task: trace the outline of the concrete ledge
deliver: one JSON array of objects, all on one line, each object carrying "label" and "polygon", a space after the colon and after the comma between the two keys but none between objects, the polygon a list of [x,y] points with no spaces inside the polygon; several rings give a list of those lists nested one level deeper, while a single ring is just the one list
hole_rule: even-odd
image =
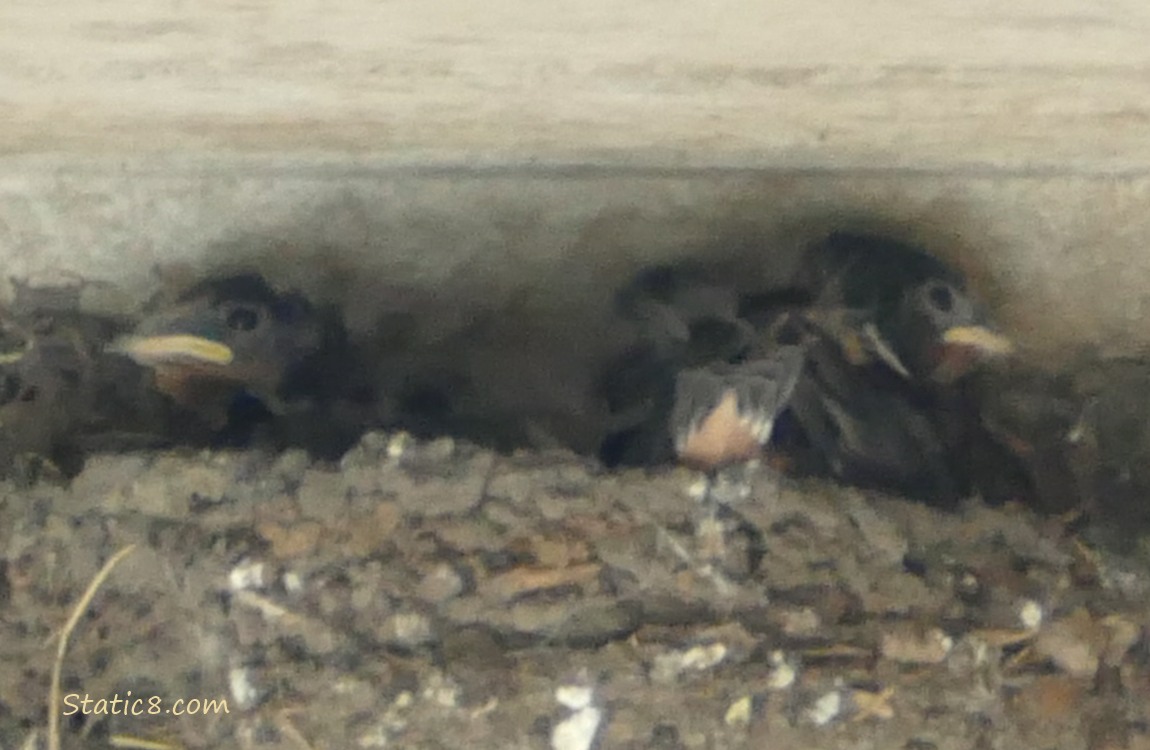
[{"label": "concrete ledge", "polygon": [[279,281],[349,305],[354,326],[371,328],[381,312],[432,304],[444,328],[466,324],[476,312],[510,304],[596,320],[607,303],[607,291],[644,263],[689,255],[710,259],[749,286],[785,283],[795,251],[831,228],[853,227],[888,231],[923,243],[967,269],[1010,331],[1043,357],[1083,342],[1100,342],[1120,352],[1150,345],[1150,255],[1144,251],[1150,234],[1150,177],[905,171],[731,170],[525,165],[408,165],[352,159],[283,157],[76,160],[63,156],[4,160],[0,182],[0,241],[8,276],[39,278],[65,272],[114,283],[105,303],[131,307],[156,289],[164,269],[257,266]]},{"label": "concrete ledge", "polygon": [[346,303],[361,330],[377,326],[382,308],[435,310],[422,318],[443,331],[459,330],[482,311],[512,304],[537,308],[539,318],[578,318],[594,338],[608,289],[644,262],[687,255],[705,256],[749,282],[779,283],[796,248],[827,229],[852,226],[890,231],[924,243],[968,268],[1012,332],[1043,357],[1087,341],[1121,351],[1148,345],[1150,124],[1150,6],[1127,0],[1096,7],[1069,0],[953,4],[944,0],[786,0],[782,3],[724,0],[703,7],[666,0],[590,1],[559,9],[526,0],[474,2],[247,0],[142,4],[125,0],[73,4],[64,12],[30,0],[0,4],[0,254],[10,276],[73,273],[115,283],[103,304],[132,306],[157,287],[155,268],[255,265],[281,281]]},{"label": "concrete ledge", "polygon": [[589,1],[557,8],[525,0],[473,3],[466,0],[310,3],[305,0],[223,0],[158,3],[104,0],[53,10],[37,0],[11,0],[0,7],[0,152],[137,153],[234,151],[268,153],[325,152],[491,160],[620,158],[638,152],[671,164],[735,164],[758,167],[905,167],[945,169],[975,165],[1108,171],[1150,167],[1150,87],[1149,6],[1128,0],[1102,6],[1070,0],[954,4],[945,0],[788,0],[766,4],[752,0],[719,0],[704,7],[667,0]]}]

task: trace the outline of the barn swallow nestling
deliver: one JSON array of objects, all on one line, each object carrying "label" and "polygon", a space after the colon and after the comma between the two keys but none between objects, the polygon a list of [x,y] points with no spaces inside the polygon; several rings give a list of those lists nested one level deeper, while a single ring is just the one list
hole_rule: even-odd
[{"label": "barn swallow nestling", "polygon": [[599,393],[612,417],[613,428],[604,440],[600,454],[606,464],[651,465],[675,458],[669,419],[675,403],[676,377],[682,370],[730,361],[744,354],[754,335],[752,327],[738,316],[738,296],[734,289],[715,283],[695,268],[659,266],[641,271],[616,296],[616,310],[623,326],[632,329],[632,340],[626,348],[608,364],[600,381]]},{"label": "barn swallow nestling", "polygon": [[923,250],[885,237],[836,233],[808,251],[796,283],[812,292],[814,303],[808,317],[839,343],[849,361],[855,364],[878,360],[905,378],[917,382],[951,383],[969,372],[983,360],[1008,354],[1013,350],[1012,342],[991,325],[987,312],[968,291],[963,276]]},{"label": "barn swallow nestling", "polygon": [[675,448],[679,461],[689,466],[710,472],[758,458],[770,438],[775,417],[785,408],[802,370],[804,358],[803,348],[799,346],[781,346],[771,352],[740,363],[720,363],[707,367],[689,369],[680,373],[677,379],[671,422]]},{"label": "barn swallow nestling", "polygon": [[1088,523],[1084,535],[1121,553],[1150,552],[1150,503],[1150,423],[1150,361],[1136,356],[1104,357],[1093,351],[1083,351],[1057,372],[1024,362],[982,373],[971,382],[977,389],[980,420],[1024,469],[1032,496],[1024,498],[1039,511],[1061,514],[1077,510]]},{"label": "barn swallow nestling", "polygon": [[[713,480],[724,466],[738,466],[770,440],[799,473],[830,475],[844,482],[918,497],[938,505],[952,505],[972,492],[974,477],[966,464],[971,444],[982,439],[963,383],[978,366],[1012,351],[1011,341],[995,330],[982,306],[970,294],[961,275],[921,249],[883,238],[836,233],[807,252],[793,288],[741,297],[732,309],[733,290],[663,270],[650,272],[622,294],[633,319],[643,319],[661,345],[640,349],[640,378],[611,373],[648,407],[646,422],[609,447],[640,445],[638,463],[659,463],[674,458],[709,472]],[[763,383],[753,365],[773,350],[778,358],[766,380],[776,386],[775,396],[757,403],[753,383]],[[782,430],[770,435],[777,416]]]},{"label": "barn swallow nestling", "polygon": [[785,408],[803,368],[804,348],[796,345],[780,345],[767,348],[754,347],[743,362],[721,362],[680,371],[675,379],[674,402],[669,420],[670,435],[678,462],[705,473],[699,505],[704,515],[696,521],[695,533],[704,556],[717,564],[727,556],[727,525],[721,519],[720,511],[735,512],[733,506],[750,494],[751,484],[747,469],[756,466],[770,440],[775,419]]},{"label": "barn swallow nestling", "polygon": [[754,335],[753,329],[738,313],[739,297],[733,287],[714,281],[699,269],[689,266],[658,266],[641,271],[617,296],[616,307],[623,317],[638,324],[642,339],[665,349],[674,349],[681,362],[689,366],[726,358],[749,344]]},{"label": "barn swallow nestling", "polygon": [[1093,523],[1093,533],[1096,538],[1121,552],[1137,552],[1150,557],[1150,445],[1150,360],[1139,356],[1107,357],[1090,356],[1074,364],[1074,384],[1081,408],[1066,438],[1069,445],[1072,465],[1082,491],[1083,505]]},{"label": "barn swallow nestling", "polygon": [[86,354],[66,340],[51,340],[36,336],[9,317],[3,324],[5,348],[0,360],[0,466],[4,473],[19,473],[33,461],[46,461],[50,466],[57,464],[83,408],[82,394],[88,362]]},{"label": "barn swallow nestling", "polygon": [[38,301],[66,297],[67,287],[54,295],[55,288],[32,288],[16,282],[17,295],[13,306],[0,315],[0,469],[28,479],[30,470],[49,468],[64,476],[70,476],[79,470],[83,457],[83,444],[98,412],[105,406],[99,395],[100,374],[104,363],[102,347],[115,333],[118,325],[113,320],[75,310],[43,308]]},{"label": "barn swallow nestling", "polygon": [[949,433],[936,421],[946,415],[935,411],[931,403],[922,401],[893,372],[861,367],[849,361],[838,345],[819,335],[808,344],[806,367],[790,399],[790,412],[814,454],[818,473],[826,472],[844,483],[899,493],[940,506],[952,506],[969,492],[948,441]]},{"label": "barn swallow nestling", "polygon": [[117,340],[111,348],[154,370],[156,388],[214,428],[224,427],[238,398],[246,394],[256,399],[272,413],[283,412],[283,388],[294,370],[321,348],[323,334],[321,324],[311,305],[299,293],[278,293],[258,274],[244,274],[202,281],[179,296],[174,303],[147,316],[130,335]]},{"label": "barn swallow nestling", "polygon": [[678,374],[670,425],[676,455],[680,463],[706,473],[704,502],[717,501],[723,505],[749,492],[749,485],[741,469],[756,464],[770,440],[775,419],[786,407],[803,368],[804,352],[802,346],[784,345],[765,352],[757,352],[748,360],[736,363],[717,363],[706,367],[687,369]]},{"label": "barn swallow nestling", "polygon": [[[1085,400],[1076,390],[1073,378],[1069,372],[1053,372],[1018,360],[1006,366],[985,369],[969,381],[972,400],[976,406],[979,423],[986,433],[985,445],[996,444],[1000,452],[1011,457],[1025,484],[1011,488],[1011,497],[1046,513],[1064,513],[1083,506],[1083,490],[1075,470],[1076,448],[1072,436],[1083,412]],[[999,482],[1005,473],[1000,462],[998,474]]]}]

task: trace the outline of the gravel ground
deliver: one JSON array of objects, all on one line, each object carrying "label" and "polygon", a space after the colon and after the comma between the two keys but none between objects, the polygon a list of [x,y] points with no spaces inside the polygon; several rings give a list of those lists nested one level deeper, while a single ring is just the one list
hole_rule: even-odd
[{"label": "gravel ground", "polygon": [[[1150,585],[1143,561],[1117,556],[1077,538],[1073,520],[1041,517],[1019,507],[989,508],[973,500],[951,515],[903,500],[813,481],[796,482],[758,469],[749,498],[714,520],[699,510],[699,477],[684,470],[608,472],[567,452],[496,454],[447,438],[422,443],[402,434],[370,433],[336,465],[314,463],[301,451],[147,453],[95,456],[69,485],[2,486],[0,499],[0,749],[47,747],[49,725],[58,718],[63,747],[240,748],[729,748],[1150,748]],[[66,642],[57,716],[49,715],[51,674],[62,629],[101,565],[129,544],[135,547],[109,572]]]}]

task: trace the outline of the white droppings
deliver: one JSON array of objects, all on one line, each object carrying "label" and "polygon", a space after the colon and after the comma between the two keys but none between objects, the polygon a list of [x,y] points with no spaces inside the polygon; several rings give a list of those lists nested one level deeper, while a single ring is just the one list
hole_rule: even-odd
[{"label": "white droppings", "polygon": [[728,653],[728,649],[725,644],[717,642],[704,646],[694,647],[683,654],[683,665],[685,669],[704,670],[716,665],[722,661]]},{"label": "white droppings", "polygon": [[259,691],[252,682],[250,669],[244,667],[237,667],[230,670],[228,675],[229,689],[233,699],[240,709],[247,709],[255,706],[259,699]]},{"label": "white droppings", "polygon": [[571,711],[569,715],[553,727],[550,738],[551,750],[591,750],[602,719],[602,711],[594,705],[594,688],[586,681],[585,676],[583,680],[559,686],[555,691],[555,699],[562,706]]},{"label": "white droppings", "polygon": [[422,699],[433,702],[445,708],[453,708],[458,706],[460,689],[455,681],[450,677],[438,671],[434,671],[427,679],[420,693]]},{"label": "white droppings", "polygon": [[459,690],[457,686],[448,684],[444,684],[435,687],[434,689],[425,690],[424,697],[431,700],[441,707],[450,708],[455,708],[458,704]]},{"label": "white droppings", "polygon": [[569,717],[555,725],[551,733],[551,750],[590,750],[594,742],[602,717],[601,709],[589,706],[572,713]]},{"label": "white droppings", "polygon": [[231,590],[236,591],[265,588],[266,584],[266,565],[262,562],[255,562],[248,560],[243,560],[230,571],[228,579]]},{"label": "white droppings", "polygon": [[667,682],[672,681],[684,672],[691,671],[697,672],[707,670],[722,662],[729,652],[725,644],[717,642],[712,644],[696,646],[684,651],[675,651],[657,655],[654,660],[652,670],[652,678],[660,682]]},{"label": "white droppings", "polygon": [[729,706],[724,716],[724,721],[727,726],[744,726],[749,724],[752,715],[753,703],[753,699],[751,695],[745,695],[734,702]]},{"label": "white droppings", "polygon": [[687,493],[688,497],[695,501],[700,502],[705,499],[710,489],[710,480],[705,479],[699,479],[691,484],[687,489]]},{"label": "white droppings", "polygon": [[1020,604],[1018,616],[1023,627],[1029,630],[1037,630],[1043,622],[1044,614],[1042,606],[1037,602],[1030,599],[1026,599]]},{"label": "white droppings", "polygon": [[773,419],[760,416],[752,422],[752,431],[758,441],[762,444],[767,444],[773,430]]},{"label": "white droppings", "polygon": [[717,480],[711,492],[716,501],[723,505],[737,505],[747,500],[750,496],[752,488],[748,482],[742,479]]},{"label": "white droppings", "polygon": [[409,434],[405,432],[399,432],[390,439],[387,444],[386,451],[388,458],[395,460],[403,456],[407,450],[411,442],[411,438]]},{"label": "white droppings", "polygon": [[769,657],[772,668],[768,676],[767,683],[768,689],[776,691],[784,690],[792,686],[797,676],[797,670],[787,659],[785,654],[780,650],[774,650]]},{"label": "white droppings", "polygon": [[555,690],[555,700],[565,707],[572,710],[579,710],[590,706],[593,700],[594,694],[593,687],[582,685],[562,685]]},{"label": "white droppings", "polygon": [[295,595],[303,592],[304,588],[304,582],[301,575],[292,571],[287,571],[282,576],[282,581],[285,591],[290,594]]},{"label": "white droppings", "polygon": [[835,690],[828,693],[819,698],[806,714],[816,726],[825,726],[840,714],[842,707],[842,697],[839,691]]},{"label": "white droppings", "polygon": [[407,712],[410,707],[414,704],[415,698],[411,691],[401,691],[379,718],[377,724],[379,731],[376,735],[382,739],[383,744],[378,746],[384,747],[390,746],[392,738],[406,730],[409,723]]}]

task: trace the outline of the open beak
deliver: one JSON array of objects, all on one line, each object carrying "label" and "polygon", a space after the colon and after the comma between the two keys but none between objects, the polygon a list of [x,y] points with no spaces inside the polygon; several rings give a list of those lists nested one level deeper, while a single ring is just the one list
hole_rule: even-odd
[{"label": "open beak", "polygon": [[227,366],[234,360],[234,351],[228,346],[204,337],[186,334],[170,334],[172,335],[131,336],[120,339],[111,346],[111,350],[124,354],[142,365],[152,367],[182,364],[216,366]]}]

